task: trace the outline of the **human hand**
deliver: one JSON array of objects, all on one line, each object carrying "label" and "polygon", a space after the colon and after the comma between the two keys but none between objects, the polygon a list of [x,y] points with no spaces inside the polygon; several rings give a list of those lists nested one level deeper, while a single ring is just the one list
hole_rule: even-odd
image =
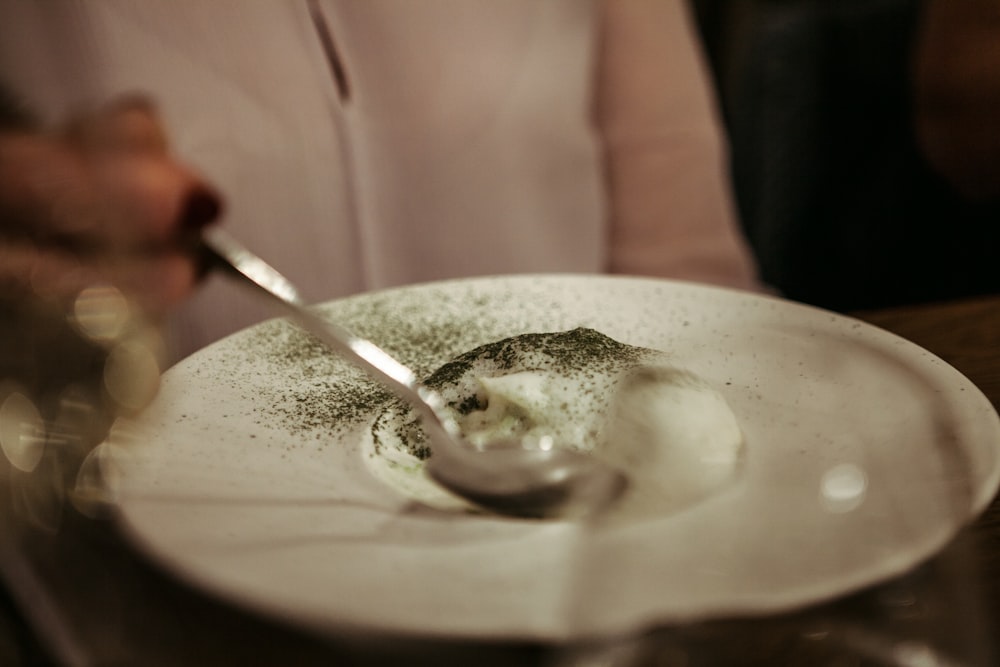
[{"label": "human hand", "polygon": [[222,200],[195,172],[170,157],[166,137],[152,105],[137,97],[118,101],[89,117],[77,120],[61,132],[44,134],[19,131],[0,131],[0,294],[66,301],[89,285],[110,283],[130,297],[149,316],[158,317],[189,294],[200,276],[191,247],[199,231],[219,216]]},{"label": "human hand", "polygon": [[198,232],[220,214],[220,198],[195,173],[170,157],[164,132],[150,103],[134,98],[120,101],[57,132],[44,133],[0,127],[0,322],[0,407],[7,436],[0,445],[0,489],[9,494],[12,516],[31,525],[58,526],[65,497],[81,498],[78,486],[89,451],[105,437],[116,416],[141,410],[156,394],[163,346],[155,326],[146,326],[190,293],[199,277],[193,248]]}]

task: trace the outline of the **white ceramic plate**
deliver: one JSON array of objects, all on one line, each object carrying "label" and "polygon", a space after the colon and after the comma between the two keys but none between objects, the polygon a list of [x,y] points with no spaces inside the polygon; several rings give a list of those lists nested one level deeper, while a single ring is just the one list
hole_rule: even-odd
[{"label": "white ceramic plate", "polygon": [[737,482],[704,502],[662,517],[612,519],[598,526],[516,520],[423,510],[370,474],[360,455],[374,386],[357,371],[318,348],[283,321],[270,321],[234,335],[194,355],[166,373],[158,400],[139,419],[121,423],[110,441],[107,464],[125,524],[139,544],[169,569],[228,599],[328,631],[360,630],[429,636],[558,639],[584,634],[616,632],[651,623],[735,613],[768,613],[822,600],[901,572],[933,553],[992,498],[1000,478],[1000,422],[988,401],[968,380],[932,354],[894,335],[845,317],[771,298],[691,284],[641,279],[570,276],[523,276],[438,283],[370,294],[326,304],[321,310],[379,343],[403,360],[428,372],[457,353],[513,334],[589,326],[620,341],[662,350],[723,392],[747,438],[745,468]]}]

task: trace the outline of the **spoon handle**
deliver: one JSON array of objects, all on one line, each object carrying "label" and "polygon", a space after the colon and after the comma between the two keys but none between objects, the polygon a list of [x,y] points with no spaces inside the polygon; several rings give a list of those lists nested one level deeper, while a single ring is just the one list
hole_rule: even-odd
[{"label": "spoon handle", "polygon": [[[283,275],[245,247],[217,224],[203,231],[199,251],[207,268],[218,268],[252,286],[267,296],[298,324],[321,341],[383,382],[412,403],[420,388],[414,372],[373,343],[328,320],[323,319],[307,308],[299,290]],[[420,396],[418,401],[422,403],[425,397]],[[424,412],[430,407],[425,405]]]}]

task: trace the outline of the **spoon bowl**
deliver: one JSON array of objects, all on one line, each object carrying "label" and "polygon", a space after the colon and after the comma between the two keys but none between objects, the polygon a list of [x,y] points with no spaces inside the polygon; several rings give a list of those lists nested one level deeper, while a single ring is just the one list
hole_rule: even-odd
[{"label": "spoon bowl", "polygon": [[516,442],[501,441],[477,448],[464,441],[456,424],[441,408],[442,402],[436,393],[420,384],[414,372],[373,343],[332,322],[323,319],[307,308],[297,288],[281,274],[219,227],[215,226],[203,231],[199,251],[205,267],[220,269],[253,287],[298,324],[336,352],[347,358],[393,391],[417,410],[432,445],[432,454],[426,465],[427,473],[441,486],[481,508],[502,515],[537,518],[580,518],[596,513],[610,505],[626,488],[627,480],[623,473],[591,456],[565,447],[528,447]]},{"label": "spoon bowl", "polygon": [[426,463],[426,473],[439,484],[476,505],[502,514],[531,518],[561,517],[566,518],[582,518],[614,502],[628,486],[625,476],[615,468],[595,464],[595,458],[559,446],[551,449],[525,448],[520,442],[502,441],[488,445],[488,449],[441,455],[436,452]]}]

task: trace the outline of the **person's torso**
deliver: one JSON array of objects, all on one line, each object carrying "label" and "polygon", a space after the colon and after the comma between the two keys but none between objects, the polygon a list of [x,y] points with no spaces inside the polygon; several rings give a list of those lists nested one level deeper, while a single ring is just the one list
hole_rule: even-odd
[{"label": "person's torso", "polygon": [[[604,269],[605,208],[600,145],[591,121],[597,14],[592,3],[578,0],[427,0],[418,4],[401,0],[326,0],[286,2],[236,0],[147,2],[107,1],[33,11],[50,40],[43,60],[59,90],[43,90],[37,71],[26,97],[49,108],[78,106],[125,92],[144,91],[159,103],[177,154],[202,170],[228,197],[225,225],[303,288],[309,299],[322,300],[364,290],[451,277],[519,272],[596,271]],[[228,332],[268,316],[268,310],[228,284],[213,281],[179,312],[173,328],[182,355]]]}]

